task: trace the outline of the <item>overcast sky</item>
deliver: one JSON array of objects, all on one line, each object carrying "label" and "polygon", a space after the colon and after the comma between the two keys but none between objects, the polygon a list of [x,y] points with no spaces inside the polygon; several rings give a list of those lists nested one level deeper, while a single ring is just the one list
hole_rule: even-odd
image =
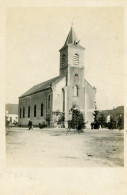
[{"label": "overcast sky", "polygon": [[98,109],[106,109],[115,107],[123,104],[124,94],[123,82],[124,80],[123,72],[124,74],[123,63],[124,60],[123,55],[124,44],[123,35],[124,31],[123,24],[123,8],[25,8],[21,8],[8,8],[7,12],[6,31],[6,103],[18,103],[18,97],[34,85],[42,82],[58,75],[59,75],[59,50],[63,45],[70,29],[73,17],[73,26],[77,36],[80,40],[80,44],[85,48],[85,56],[84,60],[85,64],[85,77],[91,85],[97,88],[96,100]]}]

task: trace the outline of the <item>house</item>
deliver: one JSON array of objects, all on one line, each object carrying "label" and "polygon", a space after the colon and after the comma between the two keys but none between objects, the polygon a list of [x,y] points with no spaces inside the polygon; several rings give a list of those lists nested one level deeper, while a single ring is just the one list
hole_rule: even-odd
[{"label": "house", "polygon": [[83,113],[88,127],[92,121],[93,123],[93,114],[96,91],[96,88],[91,86],[88,81],[84,80],[84,55],[85,47],[81,46],[72,26],[67,37],[65,42],[63,46],[59,51],[60,52],[60,56],[59,75],[49,80],[34,86],[27,91],[19,97],[19,122],[18,120],[19,125],[23,126],[27,125],[29,120],[32,120],[33,125],[37,125],[43,121],[48,120],[51,126],[54,126],[56,122],[56,112],[58,111],[64,114],[64,119],[65,117],[64,123],[67,127],[67,122],[70,118],[70,110],[73,104],[77,105],[77,106]]},{"label": "house", "polygon": [[118,106],[118,107],[108,110],[101,110],[99,113],[99,115],[102,114],[105,116],[107,124],[108,123],[108,121],[109,123],[112,116],[115,120],[117,124],[120,117],[123,121],[124,119],[124,106]]},{"label": "house", "polygon": [[5,112],[7,113],[5,113],[7,121],[13,123],[17,123],[18,121],[18,104],[6,104],[5,107]]}]

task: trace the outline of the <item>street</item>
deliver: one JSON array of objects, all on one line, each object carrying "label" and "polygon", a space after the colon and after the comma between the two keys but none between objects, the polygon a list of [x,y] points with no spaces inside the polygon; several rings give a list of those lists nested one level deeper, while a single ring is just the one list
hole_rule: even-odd
[{"label": "street", "polygon": [[85,129],[83,133],[79,134],[73,130],[66,135],[66,129],[57,129],[47,128],[43,129],[35,128],[32,131],[27,128],[14,127],[7,130],[6,143],[7,147],[6,148],[7,157],[6,155],[7,167],[119,167],[124,166],[124,133],[122,129],[122,131],[116,130],[106,130],[108,129],[95,130]]}]

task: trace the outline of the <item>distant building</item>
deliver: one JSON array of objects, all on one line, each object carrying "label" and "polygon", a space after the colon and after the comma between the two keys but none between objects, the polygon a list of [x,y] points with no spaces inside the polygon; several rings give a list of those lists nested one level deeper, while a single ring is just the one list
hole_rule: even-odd
[{"label": "distant building", "polygon": [[42,122],[48,118],[51,126],[55,126],[54,125],[56,118],[55,114],[58,110],[64,113],[65,119],[65,127],[67,122],[70,118],[69,111],[74,103],[76,104],[80,110],[84,113],[85,120],[88,126],[93,122],[93,116],[95,97],[96,92],[96,88],[91,86],[84,78],[84,47],[81,46],[72,26],[65,42],[63,46],[60,50],[60,59],[59,76],[56,77],[44,82],[34,86],[22,95],[19,98],[19,125],[24,126],[22,125],[27,125],[29,120],[32,120],[33,125],[37,125]]},{"label": "distant building", "polygon": [[18,104],[6,104],[5,107],[5,113],[7,121],[13,123],[17,123],[18,121]]},{"label": "distant building", "polygon": [[116,121],[117,122],[119,118],[122,118],[124,121],[124,106],[121,106],[114,108],[110,110],[101,110],[100,113],[101,115],[101,113],[105,115],[104,116],[106,117],[106,122],[110,122],[111,117],[113,117]]}]

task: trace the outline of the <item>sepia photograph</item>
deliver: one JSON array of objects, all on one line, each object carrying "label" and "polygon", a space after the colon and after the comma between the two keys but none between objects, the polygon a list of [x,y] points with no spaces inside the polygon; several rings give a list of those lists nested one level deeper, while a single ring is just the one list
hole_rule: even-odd
[{"label": "sepia photograph", "polygon": [[6,167],[35,167],[60,168],[67,167],[71,168],[78,167],[124,167],[124,9],[121,7],[8,7],[6,13],[6,65],[5,69],[6,83],[5,112],[6,146]]}]

